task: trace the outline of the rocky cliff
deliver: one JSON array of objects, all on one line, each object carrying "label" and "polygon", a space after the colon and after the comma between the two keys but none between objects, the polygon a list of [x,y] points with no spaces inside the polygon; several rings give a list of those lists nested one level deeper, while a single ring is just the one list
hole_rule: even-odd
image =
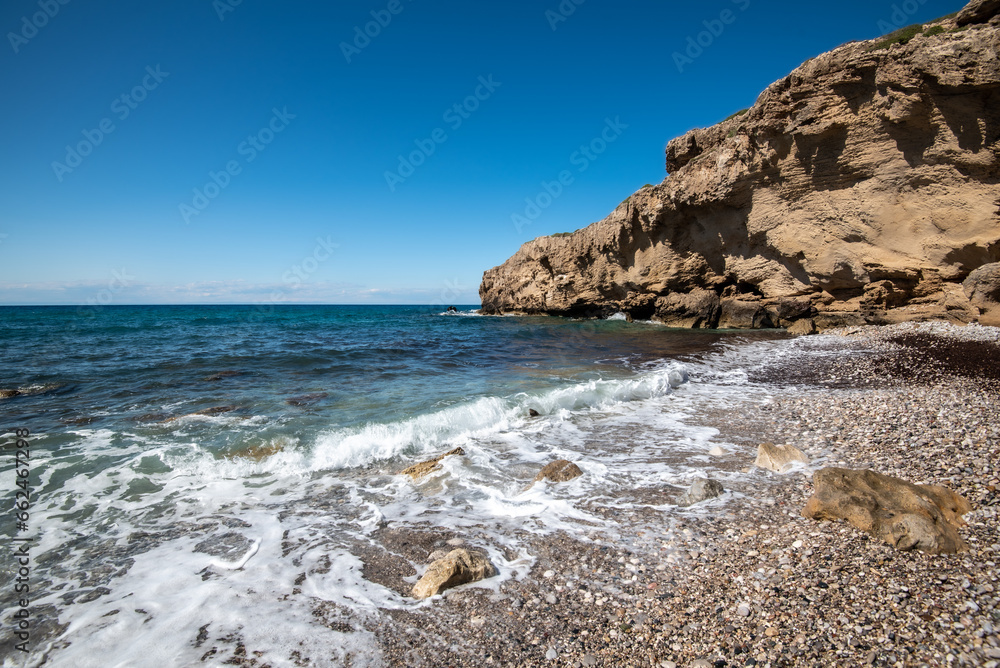
[{"label": "rocky cliff", "polygon": [[694,130],[668,143],[666,154],[667,179],[633,194],[605,219],[567,236],[538,238],[523,245],[506,263],[485,273],[480,292],[485,313],[524,313],[602,317],[621,311],[637,319],[655,319],[672,326],[709,328],[791,326],[802,332],[839,325],[939,318],[968,322],[980,318],[980,306],[969,299],[984,290],[961,285],[975,269],[1000,261],[1000,1],[977,0],[958,15],[887,38],[849,44],[811,60],[764,91],[750,110],[713,127]]}]

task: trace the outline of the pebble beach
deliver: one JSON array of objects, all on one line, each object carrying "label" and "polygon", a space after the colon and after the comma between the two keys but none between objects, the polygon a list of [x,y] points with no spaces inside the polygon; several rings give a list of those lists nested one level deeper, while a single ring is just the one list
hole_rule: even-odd
[{"label": "pebble beach", "polygon": [[[386,664],[404,666],[820,666],[1000,666],[997,504],[997,454],[1000,438],[1000,328],[910,323],[888,327],[864,327],[831,332],[855,353],[803,360],[793,357],[754,372],[753,381],[768,384],[768,394],[708,410],[700,417],[734,447],[720,453],[721,467],[742,473],[721,498],[664,513],[671,490],[633,490],[633,497],[649,498],[646,506],[619,512],[609,503],[587,509],[616,519],[621,529],[613,539],[585,530],[525,538],[535,559],[528,575],[491,590],[472,585],[452,590],[422,609],[393,611],[372,625]],[[812,492],[811,472],[824,466],[870,469],[915,483],[948,486],[973,504],[960,533],[971,549],[953,556],[898,551],[845,523],[805,520],[799,512]],[[758,443],[792,443],[808,455],[811,465],[782,475],[752,467]],[[420,560],[422,552],[475,541],[475,536],[447,535],[435,541],[398,540],[399,549]],[[403,588],[396,576],[375,566],[365,576]]]}]

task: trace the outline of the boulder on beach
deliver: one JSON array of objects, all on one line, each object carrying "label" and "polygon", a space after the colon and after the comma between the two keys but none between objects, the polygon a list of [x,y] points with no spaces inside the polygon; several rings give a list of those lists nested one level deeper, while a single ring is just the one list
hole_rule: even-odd
[{"label": "boulder on beach", "polygon": [[557,460],[545,466],[535,477],[532,484],[541,480],[546,480],[557,483],[569,481],[583,475],[583,471],[574,463],[567,460]]},{"label": "boulder on beach", "polygon": [[1000,263],[993,263],[982,266],[971,272],[963,284],[963,289],[971,304],[981,311],[980,322],[989,325],[1000,325]]},{"label": "boulder on beach", "polygon": [[438,456],[430,460],[424,461],[409,467],[400,472],[401,475],[408,475],[415,480],[440,468],[440,463],[444,458],[454,455],[465,455],[465,451],[460,447]]},{"label": "boulder on beach", "polygon": [[772,443],[764,443],[758,446],[758,454],[754,466],[783,474],[797,463],[809,465],[809,458],[800,450],[791,445],[776,445]]},{"label": "boulder on beach", "polygon": [[445,556],[432,562],[427,570],[414,587],[412,593],[414,598],[423,599],[436,595],[447,589],[471,582],[475,582],[497,575],[497,570],[484,554],[462,548],[451,551]]},{"label": "boulder on beach", "polygon": [[688,490],[678,499],[678,504],[682,506],[690,506],[719,496],[725,492],[724,488],[722,484],[716,480],[705,478],[698,478],[692,484]]},{"label": "boulder on beach", "polygon": [[837,468],[824,468],[814,473],[813,479],[815,491],[802,510],[803,517],[819,520],[845,519],[857,528],[902,550],[916,549],[933,554],[949,554],[966,550],[967,546],[956,530],[965,523],[961,517],[972,509],[969,502],[954,491],[940,486],[915,484],[869,470],[856,470]]},{"label": "boulder on beach", "polygon": [[801,336],[806,336],[818,333],[818,331],[814,320],[810,318],[806,318],[794,322],[792,325],[787,328],[787,332],[792,335]]}]

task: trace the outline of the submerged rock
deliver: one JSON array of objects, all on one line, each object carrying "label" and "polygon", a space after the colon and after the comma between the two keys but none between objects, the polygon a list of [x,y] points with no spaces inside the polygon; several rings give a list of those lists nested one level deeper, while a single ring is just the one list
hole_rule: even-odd
[{"label": "submerged rock", "polygon": [[444,458],[454,455],[465,455],[465,451],[460,447],[443,454],[433,459],[422,462],[409,467],[400,472],[401,475],[408,475],[415,480],[431,472],[440,468],[440,463]]},{"label": "submerged rock", "polygon": [[815,490],[802,511],[803,517],[819,520],[845,519],[857,528],[902,550],[916,549],[934,554],[949,554],[966,550],[967,546],[956,530],[965,523],[961,516],[972,509],[967,500],[950,489],[938,486],[915,484],[868,470],[856,470],[837,468],[825,468],[815,472],[813,478]]},{"label": "submerged rock", "polygon": [[569,481],[583,475],[583,471],[574,463],[567,460],[557,460],[545,466],[535,477],[532,484],[541,480],[546,480],[557,483]]},{"label": "submerged rock", "polygon": [[245,375],[245,372],[241,371],[231,370],[225,370],[205,377],[205,380],[210,382],[222,380],[226,378],[235,377]]},{"label": "submerged rock", "polygon": [[12,398],[21,394],[20,390],[14,389],[0,389],[0,399]]},{"label": "submerged rock", "polygon": [[706,478],[698,478],[692,484],[688,490],[678,499],[678,504],[682,506],[690,506],[719,496],[725,492],[723,485],[719,482],[715,480]]},{"label": "submerged rock", "polygon": [[453,550],[443,557],[431,563],[427,570],[414,587],[412,592],[414,598],[423,599],[436,595],[447,589],[471,582],[479,581],[497,575],[497,570],[484,554],[461,548]]},{"label": "submerged rock", "polygon": [[298,407],[310,406],[328,397],[328,393],[324,392],[318,392],[294,396],[285,400],[287,404]]},{"label": "submerged rock", "polygon": [[758,454],[753,466],[783,473],[797,463],[808,465],[810,460],[802,451],[790,445],[776,445],[772,443],[765,443],[758,446]]}]

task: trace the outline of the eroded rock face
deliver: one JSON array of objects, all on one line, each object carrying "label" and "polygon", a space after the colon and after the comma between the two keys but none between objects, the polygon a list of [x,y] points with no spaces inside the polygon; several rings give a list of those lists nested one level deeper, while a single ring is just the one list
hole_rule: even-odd
[{"label": "eroded rock face", "polygon": [[803,517],[820,520],[845,519],[854,526],[902,550],[916,549],[935,554],[960,552],[968,548],[956,529],[965,523],[961,517],[972,509],[968,501],[953,491],[943,487],[915,484],[868,470],[855,470],[836,468],[825,468],[815,472],[813,478],[815,491],[802,510]]},{"label": "eroded rock face", "polygon": [[954,19],[941,23],[944,33],[915,36],[909,43],[876,50],[877,40],[848,44],[809,61],[763,92],[749,112],[709,128],[694,130],[667,145],[667,180],[634,193],[604,220],[564,237],[542,237],[526,243],[508,262],[485,273],[480,290],[484,311],[603,317],[619,312],[638,319],[652,318],[673,326],[706,328],[787,326],[807,318],[820,330],[834,326],[939,318],[965,323],[979,316],[960,285],[979,266],[1000,261],[1000,25],[988,1],[970,4],[967,29],[955,32]]},{"label": "eroded rock face", "polygon": [[758,453],[754,466],[780,473],[786,472],[796,464],[809,465],[809,459],[802,451],[790,445],[776,445],[772,443],[759,444]]},{"label": "eroded rock face", "polygon": [[447,589],[471,582],[479,581],[497,575],[497,570],[484,554],[461,548],[453,550],[445,556],[431,563],[427,570],[414,587],[412,592],[415,599],[423,599],[436,595]]},{"label": "eroded rock face", "polygon": [[449,456],[460,455],[465,455],[465,451],[460,447],[434,458],[411,466],[400,472],[401,475],[409,475],[412,479],[416,480],[440,468],[440,462],[445,458]]}]

